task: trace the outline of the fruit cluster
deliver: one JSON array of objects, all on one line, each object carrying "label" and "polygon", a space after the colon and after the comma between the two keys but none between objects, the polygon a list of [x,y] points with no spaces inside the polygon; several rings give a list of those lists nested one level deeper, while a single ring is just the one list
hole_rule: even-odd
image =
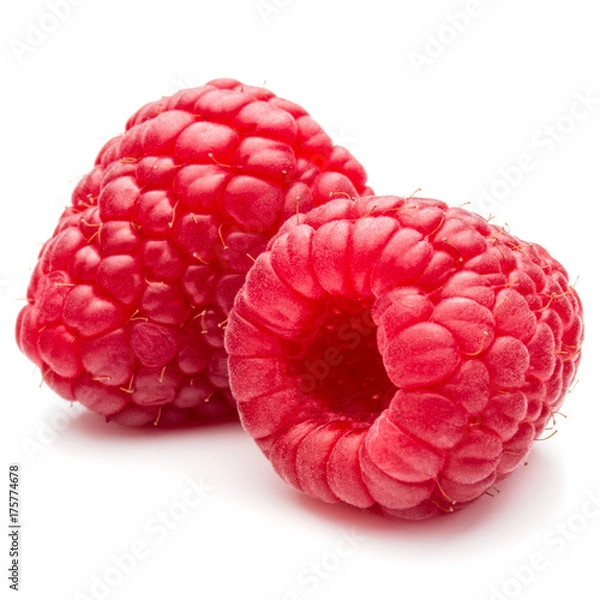
[{"label": "fruit cluster", "polygon": [[45,382],[66,400],[77,401],[110,420],[127,425],[170,425],[240,415],[243,424],[284,481],[325,502],[342,502],[407,519],[421,519],[463,508],[524,463],[527,453],[563,401],[577,369],[583,335],[582,306],[564,268],[541,247],[520,240],[472,213],[431,199],[374,196],[361,165],[343,148],[336,146],[304,109],[265,90],[222,78],[142,107],[127,123],[125,134],[110,140],[99,153],[94,169],[80,181],[52,236],[42,248],[17,325],[17,341],[22,351],[41,368]]}]

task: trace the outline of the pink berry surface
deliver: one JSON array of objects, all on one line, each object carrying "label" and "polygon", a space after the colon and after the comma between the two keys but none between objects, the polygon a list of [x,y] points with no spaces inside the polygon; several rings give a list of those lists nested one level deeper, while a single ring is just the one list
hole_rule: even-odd
[{"label": "pink berry surface", "polygon": [[249,272],[230,313],[225,339],[232,392],[237,400],[242,423],[278,473],[291,486],[325,502],[341,502],[413,521],[463,509],[524,463],[533,444],[561,406],[579,363],[583,333],[582,306],[563,266],[541,246],[521,240],[464,208],[452,208],[437,200],[388,196],[336,200],[288,219]]},{"label": "pink berry surface", "polygon": [[229,309],[249,267],[284,221],[340,195],[356,197],[369,192],[363,167],[341,146],[337,146],[304,109],[262,88],[248,86],[231,79],[219,79],[145,105],[128,120],[125,132],[107,142],[98,155],[93,169],[80,180],[50,239],[42,247],[27,292],[27,304],[19,314],[16,331],[19,347],[41,370],[44,382],[65,399],[79,402],[107,419],[129,425],[168,424],[235,416],[235,403],[229,390],[223,332]]}]

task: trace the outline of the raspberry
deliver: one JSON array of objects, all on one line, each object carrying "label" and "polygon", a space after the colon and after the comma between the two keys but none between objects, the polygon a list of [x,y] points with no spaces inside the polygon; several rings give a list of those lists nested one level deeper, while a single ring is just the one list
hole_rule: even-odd
[{"label": "raspberry", "polygon": [[288,220],[250,270],[231,311],[225,338],[229,359],[230,381],[243,424],[279,474],[287,483],[323,501],[346,503],[407,519],[422,519],[462,509],[524,463],[529,450],[563,402],[579,362],[583,330],[581,303],[562,266],[540,246],[523,242],[476,215],[435,200],[391,197],[362,198],[353,202],[342,198]]},{"label": "raspberry", "polygon": [[93,170],[81,179],[50,240],[43,246],[28,289],[28,303],[19,314],[16,336],[21,350],[42,369],[44,381],[65,399],[78,401],[91,410],[123,424],[136,425],[152,422],[166,424],[237,414],[229,388],[223,330],[230,307],[249,267],[284,220],[328,201],[337,194],[354,197],[369,192],[363,167],[343,148],[335,145],[304,109],[261,88],[249,87],[230,79],[220,79],[144,106],[129,119],[124,134],[110,140],[100,151]]}]

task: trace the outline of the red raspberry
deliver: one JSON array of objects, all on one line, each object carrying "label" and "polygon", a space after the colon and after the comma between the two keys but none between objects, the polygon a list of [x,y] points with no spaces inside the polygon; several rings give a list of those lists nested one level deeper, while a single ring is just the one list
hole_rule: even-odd
[{"label": "red raspberry", "polygon": [[224,344],[229,354],[230,382],[243,423],[284,481],[321,500],[374,508],[405,519],[421,519],[461,509],[525,462],[528,451],[562,403],[579,363],[583,331],[581,303],[562,266],[539,245],[524,243],[476,215],[434,200],[375,197],[351,201],[340,199],[288,220],[252,267],[230,313]]},{"label": "red raspberry", "polygon": [[50,240],[43,246],[28,289],[28,303],[18,316],[17,342],[26,355],[41,368],[45,382],[64,398],[81,402],[91,410],[120,423],[138,425],[159,420],[163,424],[236,413],[229,389],[222,330],[229,310],[249,267],[284,220],[296,213],[305,212],[339,194],[353,197],[369,192],[363,167],[343,148],[335,145],[304,109],[261,88],[249,87],[230,79],[220,79],[146,105],[129,119],[125,133],[108,141],[98,155],[94,169],[80,181]]}]

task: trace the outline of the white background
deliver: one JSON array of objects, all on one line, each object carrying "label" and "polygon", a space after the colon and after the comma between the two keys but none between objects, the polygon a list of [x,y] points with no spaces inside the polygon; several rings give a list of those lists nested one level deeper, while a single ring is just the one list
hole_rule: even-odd
[{"label": "white background", "polygon": [[[587,0],[489,0],[485,1],[431,0],[424,2],[285,0],[258,0],[171,2],[81,0],[36,47],[24,47],[31,24],[52,28],[52,13],[42,0],[3,2],[0,29],[3,91],[0,98],[2,190],[1,242],[2,464],[22,463],[22,599],[153,598],[281,600],[285,599],[432,598],[457,599],[599,597],[600,510],[588,498],[600,492],[597,382],[591,378],[598,362],[598,218],[600,150],[600,39],[595,4]],[[543,244],[567,267],[586,308],[586,340],[578,384],[563,406],[568,419],[558,418],[558,435],[535,445],[527,465],[502,484],[499,497],[486,497],[460,514],[413,525],[313,501],[286,487],[238,425],[168,432],[122,429],[63,401],[39,383],[42,378],[14,344],[14,322],[40,245],[50,234],[77,180],[89,170],[103,141],[123,130],[126,119],[143,103],[217,77],[231,77],[267,88],[306,107],[338,143],[346,144],[367,169],[375,192],[408,195],[416,189],[454,205],[467,203],[520,237]],[[115,557],[144,547],[136,565],[114,566]],[[0,546],[4,575],[8,564],[8,537]],[[211,487],[201,499],[188,478]],[[171,531],[158,527],[159,519],[170,512]],[[528,165],[528,173],[516,172],[520,162]],[[590,97],[587,111],[577,98]],[[97,578],[110,580],[105,591]]]}]

